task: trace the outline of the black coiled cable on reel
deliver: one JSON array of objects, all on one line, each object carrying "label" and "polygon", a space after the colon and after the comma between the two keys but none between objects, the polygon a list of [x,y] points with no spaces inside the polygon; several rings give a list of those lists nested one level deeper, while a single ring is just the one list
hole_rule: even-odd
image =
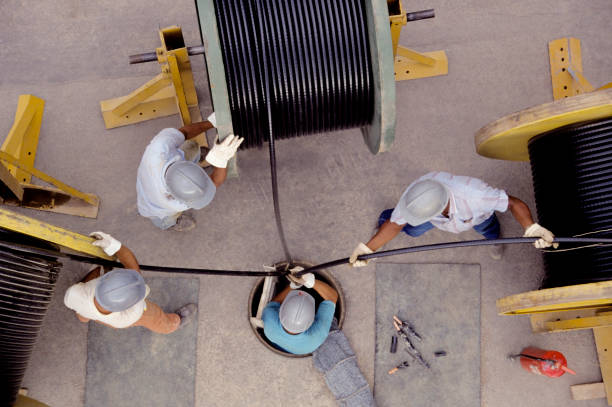
[{"label": "black coiled cable on reel", "polygon": [[244,147],[261,146],[267,139],[268,132],[266,98],[263,80],[266,68],[270,82],[270,105],[273,119],[272,130],[275,140],[317,133],[365,126],[371,123],[374,109],[373,79],[364,0],[262,0],[258,1],[236,0],[215,0],[215,8],[228,91],[234,133],[245,138]]},{"label": "black coiled cable on reel", "polygon": [[[541,224],[560,236],[578,236],[587,233],[584,237],[612,237],[612,219],[612,117],[599,120],[580,123],[554,130],[530,139],[528,146],[531,164],[538,218]],[[603,245],[575,250],[544,253],[546,275],[542,288],[557,287],[612,280],[612,247]]]}]

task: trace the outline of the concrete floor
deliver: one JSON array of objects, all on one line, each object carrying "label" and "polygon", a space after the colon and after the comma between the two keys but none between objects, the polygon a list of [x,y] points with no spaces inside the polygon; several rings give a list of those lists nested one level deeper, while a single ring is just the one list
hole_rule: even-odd
[{"label": "concrete floor", "polygon": [[[294,256],[315,263],[348,256],[357,242],[368,240],[379,210],[393,206],[407,184],[426,171],[441,170],[479,177],[523,199],[534,209],[530,171],[527,163],[502,162],[480,157],[474,152],[473,135],[481,126],[511,112],[552,100],[547,49],[547,41],[569,35],[582,39],[584,74],[596,87],[611,80],[612,46],[609,35],[612,6],[608,0],[521,0],[513,2],[421,0],[408,2],[408,9],[436,8],[437,19],[411,23],[403,32],[401,43],[421,51],[445,49],[449,57],[450,75],[397,84],[397,136],[391,151],[379,156],[370,155],[357,130],[278,142],[280,202],[289,244]],[[177,116],[106,131],[97,102],[128,93],[158,73],[156,63],[130,67],[127,55],[154,50],[158,45],[157,28],[173,24],[182,26],[187,45],[200,44],[194,1],[61,0],[44,2],[25,0],[0,2],[0,134],[6,134],[11,126],[19,94],[31,93],[46,100],[36,167],[82,190],[98,194],[102,200],[98,220],[24,210],[20,212],[85,234],[97,229],[111,233],[134,251],[141,263],[193,267],[252,269],[283,259],[273,220],[267,149],[240,152],[241,175],[220,188],[213,203],[195,214],[200,227],[188,233],[161,232],[136,212],[135,172],[146,144],[161,128],[180,125]],[[482,403],[486,406],[570,406],[569,385],[601,380],[591,332],[533,336],[526,318],[497,316],[494,300],[504,296],[537,288],[542,272],[540,255],[534,248],[509,247],[502,262],[490,261],[484,248],[444,251],[393,258],[392,262],[421,263],[481,263],[482,275]],[[288,360],[266,350],[251,333],[246,316],[247,296],[255,280],[247,278],[201,277],[196,398],[197,406],[334,406],[333,398],[308,359]],[[78,265],[67,264],[24,383],[32,396],[53,406],[78,406],[83,404],[87,326],[79,323],[61,303],[64,289],[84,274]],[[368,380],[373,384],[375,279],[373,265],[356,271],[343,266],[332,270],[347,295],[346,331]],[[579,374],[554,380],[532,376],[505,360],[506,355],[528,345],[560,350]],[[210,102],[202,58],[192,58],[202,115],[210,113]],[[390,248],[475,237],[432,231],[415,242],[400,237],[386,247]],[[518,236],[522,231],[508,213],[500,216],[505,236]],[[604,400],[575,403],[581,406],[605,406]]]}]

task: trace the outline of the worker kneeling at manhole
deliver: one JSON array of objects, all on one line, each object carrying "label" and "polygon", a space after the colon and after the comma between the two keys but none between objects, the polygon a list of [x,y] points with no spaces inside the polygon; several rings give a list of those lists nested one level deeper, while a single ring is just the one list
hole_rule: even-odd
[{"label": "worker kneeling at manhole", "polygon": [[[307,273],[300,277],[296,277],[291,274],[287,276],[291,283],[275,296],[265,308],[262,314],[262,319],[264,323],[264,333],[268,340],[284,351],[293,354],[307,354],[316,350],[327,338],[334,319],[334,315],[338,298],[338,292],[331,286],[320,280],[316,280],[313,273]],[[324,299],[315,311],[315,298],[304,290],[299,290],[302,286],[313,289]],[[299,266],[291,270],[295,273],[304,269]]]}]

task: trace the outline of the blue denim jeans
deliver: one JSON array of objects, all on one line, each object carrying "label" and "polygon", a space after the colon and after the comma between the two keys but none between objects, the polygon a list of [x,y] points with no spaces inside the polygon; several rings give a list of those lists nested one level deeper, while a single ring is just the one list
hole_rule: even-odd
[{"label": "blue denim jeans", "polygon": [[[474,230],[485,237],[485,239],[489,240],[498,238],[500,234],[500,225],[494,212],[493,215],[483,222],[473,227]],[[417,237],[434,228],[433,224],[429,221],[417,226],[414,226],[407,224],[403,227],[402,231],[412,237]],[[386,209],[380,214],[378,222],[379,227],[385,222],[390,219],[393,209]]]}]

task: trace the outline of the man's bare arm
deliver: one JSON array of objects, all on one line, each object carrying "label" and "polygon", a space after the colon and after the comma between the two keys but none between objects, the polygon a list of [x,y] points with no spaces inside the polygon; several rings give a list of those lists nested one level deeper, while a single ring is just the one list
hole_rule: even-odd
[{"label": "man's bare arm", "polygon": [[218,187],[226,180],[227,176],[227,170],[226,168],[222,168],[214,167],[214,169],[211,175],[211,179],[217,188]]},{"label": "man's bare arm", "polygon": [[139,265],[135,256],[131,250],[124,245],[122,245],[119,250],[115,254],[115,255],[125,268],[140,271]]},{"label": "man's bare arm", "polygon": [[275,302],[282,303],[288,294],[291,290],[291,287],[288,285],[280,292],[273,298],[272,298],[271,302]]},{"label": "man's bare arm", "polygon": [[187,125],[177,129],[184,134],[186,140],[193,138],[206,131],[214,127],[210,121],[204,121]]},{"label": "man's bare arm", "polygon": [[86,323],[90,321],[90,319],[86,318],[75,312],[80,322]]},{"label": "man's bare arm", "polygon": [[336,303],[338,298],[338,294],[336,290],[332,287],[326,283],[316,279],[313,289],[325,300],[332,301],[330,302]]},{"label": "man's bare arm", "polygon": [[513,196],[509,196],[508,208],[511,212],[513,216],[522,227],[526,229],[530,226],[535,223],[532,216],[531,212],[528,206],[521,200]]},{"label": "man's bare arm", "polygon": [[378,232],[365,244],[373,251],[376,251],[397,236],[401,231],[404,225],[399,225],[388,220],[379,228]]}]

